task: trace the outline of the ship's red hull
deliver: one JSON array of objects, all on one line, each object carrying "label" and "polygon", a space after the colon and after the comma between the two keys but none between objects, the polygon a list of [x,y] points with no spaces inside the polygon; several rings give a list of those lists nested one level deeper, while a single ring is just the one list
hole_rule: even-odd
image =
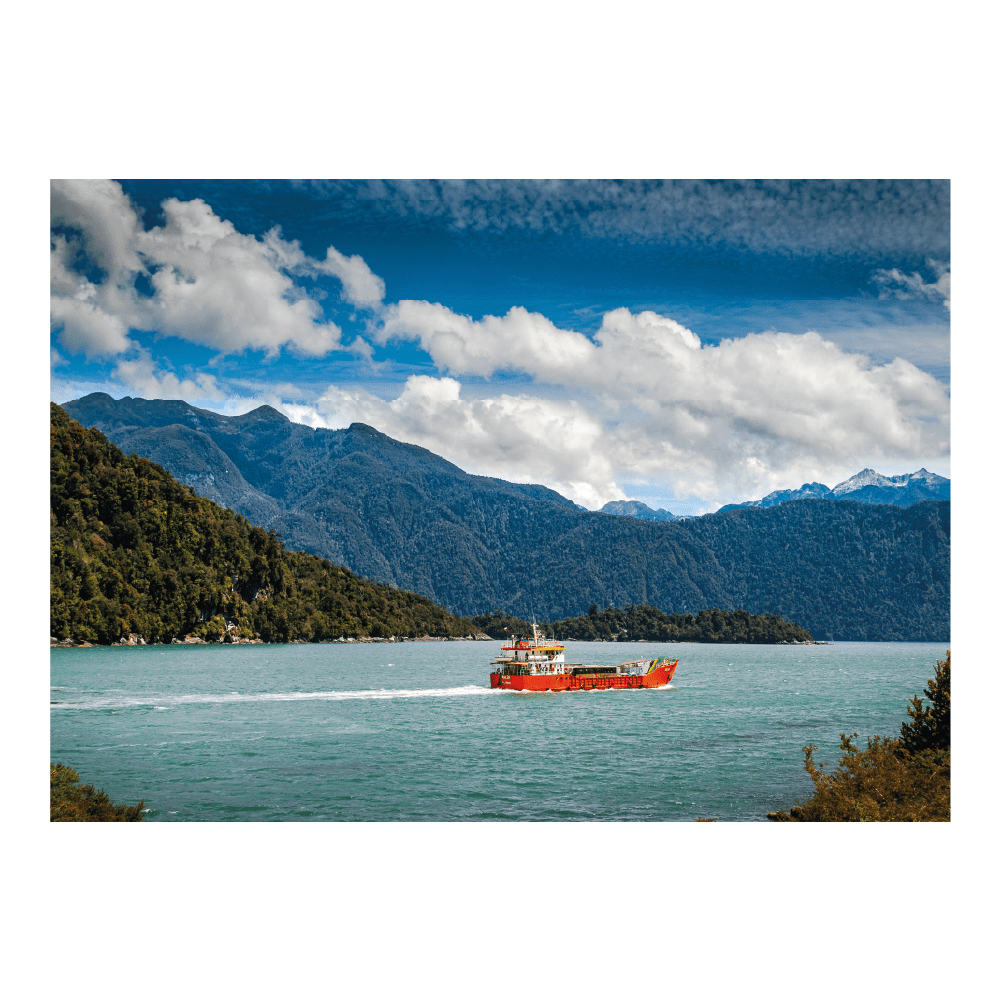
[{"label": "ship's red hull", "polygon": [[553,692],[585,690],[649,688],[661,687],[671,682],[679,661],[661,663],[651,672],[641,675],[585,674],[577,675],[571,674],[527,675],[490,673],[491,687],[514,691]]}]

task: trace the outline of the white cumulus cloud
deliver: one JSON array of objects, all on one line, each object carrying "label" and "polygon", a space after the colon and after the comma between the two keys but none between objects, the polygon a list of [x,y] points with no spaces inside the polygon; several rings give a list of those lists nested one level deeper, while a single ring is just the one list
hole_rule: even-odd
[{"label": "white cumulus cloud", "polygon": [[[367,392],[331,386],[317,402],[316,410],[327,426],[342,427],[354,421],[364,422],[391,436],[427,447],[468,471],[519,482],[540,482],[589,506],[599,506],[608,498],[621,495],[603,440],[607,428],[577,401],[553,401],[525,394],[504,394],[488,399],[463,399],[459,381],[446,377],[410,376],[397,399],[385,401]],[[318,419],[304,421],[317,427]]]},{"label": "white cumulus cloud", "polygon": [[511,369],[561,381],[586,362],[594,347],[580,334],[558,328],[542,314],[530,312],[522,307],[514,307],[503,317],[487,316],[478,321],[454,312],[442,305],[423,301],[403,300],[386,308],[382,315],[383,326],[374,335],[383,343],[394,338],[418,340],[440,369],[462,374],[488,376],[498,370]]},{"label": "white cumulus cloud", "polygon": [[[453,379],[410,381],[395,401],[329,389],[323,402],[327,413],[352,416],[452,458],[500,475],[546,483],[579,484],[568,495],[586,504],[622,496],[616,482],[666,482],[677,497],[729,498],[753,496],[819,478],[860,463],[949,454],[949,399],[945,386],[903,358],[879,366],[862,354],[847,352],[818,334],[754,333],[709,346],[672,318],[648,311],[635,314],[624,308],[608,312],[593,340],[520,308],[476,321],[436,304],[408,301],[387,309],[382,338],[414,338]],[[489,376],[503,369],[524,373],[536,386],[528,393],[464,400],[455,376]],[[538,391],[547,383],[563,398],[558,403]]]},{"label": "white cumulus cloud", "polygon": [[67,350],[73,353],[84,353],[89,357],[120,354],[133,346],[127,335],[127,326],[119,317],[104,310],[93,300],[92,293],[83,289],[80,294],[72,298],[54,297],[50,304],[50,315],[53,325],[62,327],[60,341]]},{"label": "white cumulus cloud", "polygon": [[[101,296],[97,285],[72,270],[69,262],[81,249],[78,241],[68,241],[63,235],[56,235],[52,240],[50,260],[50,321],[53,328],[61,328],[60,341],[70,352],[86,354],[88,358],[113,355],[129,350],[133,345],[127,335],[129,324],[112,305],[109,311],[102,300],[119,296],[117,287],[109,286],[110,296]],[[107,249],[98,249],[94,251],[96,257],[113,267]],[[135,318],[126,311],[130,319]]]},{"label": "white cumulus cloud", "polygon": [[[260,238],[240,233],[199,198],[184,203],[174,197],[163,202],[164,224],[145,231],[135,208],[117,183],[108,181],[52,181],[51,214],[53,226],[66,227],[80,237],[52,236],[52,325],[61,329],[60,341],[69,351],[108,356],[131,349],[127,329],[153,330],[227,353],[259,348],[273,355],[285,346],[313,358],[338,350],[370,355],[371,347],[358,337],[350,346],[341,343],[341,327],[325,318],[320,304],[296,278],[332,274],[342,282],[344,299],[356,306],[372,307],[380,302],[385,288],[359,256],[346,257],[330,247],[323,261],[304,255],[297,241],[284,241],[276,228]],[[86,261],[105,272],[99,282],[84,277]],[[140,295],[135,283],[142,274],[153,288],[153,296]]]},{"label": "white cumulus cloud", "polygon": [[326,260],[316,265],[316,270],[335,275],[342,283],[342,297],[348,302],[360,308],[374,308],[381,303],[385,295],[385,285],[382,279],[374,274],[360,255],[345,256],[332,247],[327,247]]},{"label": "white cumulus cloud", "polygon": [[147,399],[219,401],[225,400],[228,394],[222,389],[211,374],[200,372],[189,378],[180,378],[173,372],[156,365],[148,352],[140,349],[135,358],[119,358],[111,377],[120,385],[129,391],[128,395],[134,395]]}]

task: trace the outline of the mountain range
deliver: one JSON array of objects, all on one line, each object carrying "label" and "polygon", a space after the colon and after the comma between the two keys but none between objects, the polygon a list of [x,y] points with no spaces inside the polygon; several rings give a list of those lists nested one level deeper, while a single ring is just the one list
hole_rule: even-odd
[{"label": "mountain range", "polygon": [[[646,603],[673,614],[714,607],[783,615],[808,629],[818,639],[947,640],[949,635],[949,501],[927,500],[906,507],[867,502],[828,491],[821,499],[789,499],[690,519],[619,517],[586,511],[547,487],[472,475],[428,450],[393,439],[362,423],[340,430],[310,429],[266,406],[233,418],[177,402],[92,394],[63,405],[84,427],[96,427],[126,453],[135,452],[161,465],[197,492],[282,535],[287,546],[316,554],[366,577],[425,595],[460,616],[500,608],[517,615],[556,618],[584,614],[592,603],[604,607]],[[875,481],[847,492],[885,488]]]},{"label": "mountain range", "polygon": [[818,482],[804,484],[797,490],[774,491],[761,499],[723,506],[717,513],[746,508],[772,506],[792,500],[819,499],[857,500],[864,503],[887,504],[904,507],[926,500],[951,500],[951,480],[922,468],[916,472],[889,477],[867,468],[832,488]]}]

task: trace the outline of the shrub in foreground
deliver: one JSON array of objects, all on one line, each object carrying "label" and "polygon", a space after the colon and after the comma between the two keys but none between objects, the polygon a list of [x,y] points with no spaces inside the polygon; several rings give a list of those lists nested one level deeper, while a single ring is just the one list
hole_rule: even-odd
[{"label": "shrub in foreground", "polygon": [[837,770],[831,775],[823,771],[824,763],[814,763],[816,745],[804,747],[805,767],[814,783],[813,795],[787,812],[779,811],[767,815],[772,821],[832,822],[895,821],[914,822],[949,821],[951,806],[951,709],[950,652],[945,659],[936,663],[935,676],[923,692],[930,702],[926,708],[918,695],[913,698],[907,712],[912,721],[903,723],[899,740],[875,736],[867,740],[867,748],[861,749],[851,742],[858,734],[841,734],[842,755]]},{"label": "shrub in foreground", "polygon": [[50,822],[86,822],[90,821],[127,822],[143,821],[144,802],[140,801],[137,805],[113,804],[103,789],[96,792],[92,783],[81,787],[79,773],[67,766],[55,763],[50,765]]}]

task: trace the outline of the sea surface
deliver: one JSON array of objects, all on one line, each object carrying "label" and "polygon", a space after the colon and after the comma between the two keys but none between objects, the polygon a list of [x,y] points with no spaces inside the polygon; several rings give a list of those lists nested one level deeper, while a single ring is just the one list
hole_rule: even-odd
[{"label": "sea surface", "polygon": [[376,644],[102,647],[51,650],[51,760],[71,766],[118,802],[145,801],[149,821],[690,821],[703,816],[725,821],[765,821],[768,812],[791,807],[813,787],[803,768],[803,745],[816,743],[821,761],[837,763],[840,732],[897,736],[910,697],[921,692],[947,644],[843,643],[807,647],[636,643],[567,643],[567,661],[605,664],[658,655],[680,660],[673,684],[662,689],[541,694],[503,692],[489,689],[489,664],[500,642],[417,642]]}]

